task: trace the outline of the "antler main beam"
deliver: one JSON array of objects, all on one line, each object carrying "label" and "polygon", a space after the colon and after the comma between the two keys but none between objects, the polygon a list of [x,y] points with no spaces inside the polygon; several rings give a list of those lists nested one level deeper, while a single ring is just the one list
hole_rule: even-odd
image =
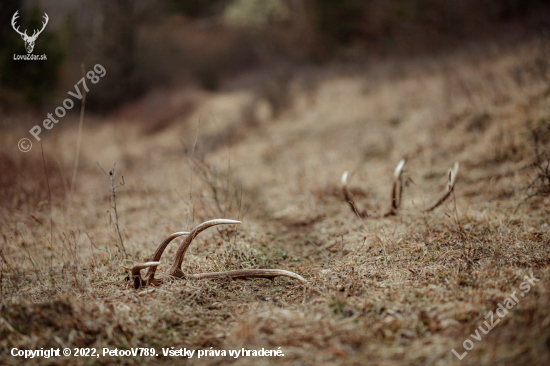
[{"label": "antler main beam", "polygon": [[240,278],[263,278],[272,279],[272,280],[276,277],[284,276],[296,279],[303,283],[307,281],[301,276],[295,273],[286,270],[276,269],[247,269],[243,270],[236,270],[224,272],[217,272],[188,275],[189,277],[197,279],[205,279],[220,278],[229,277],[233,279]]},{"label": "antler main beam", "polygon": [[[153,261],[137,265],[132,268],[131,272],[133,287],[137,289],[148,284],[158,285],[170,278],[190,278],[201,279],[224,278],[264,278],[273,279],[276,277],[284,276],[296,279],[303,283],[307,281],[299,275],[289,271],[274,269],[248,269],[223,272],[218,272],[186,275],[181,268],[185,254],[190,245],[199,233],[213,226],[223,224],[240,224],[240,221],[224,219],[217,219],[205,222],[197,226],[190,232],[178,232],[173,234],[168,237],[160,244],[153,257]],[[160,263],[159,261],[168,244],[176,238],[183,235],[188,235],[178,249],[173,263],[168,271],[155,277],[156,268]],[[141,278],[140,270],[148,268],[147,274]]]}]

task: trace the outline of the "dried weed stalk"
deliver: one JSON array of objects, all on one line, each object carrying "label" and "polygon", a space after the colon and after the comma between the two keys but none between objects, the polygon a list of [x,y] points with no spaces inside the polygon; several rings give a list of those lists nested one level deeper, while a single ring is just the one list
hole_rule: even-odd
[{"label": "dried weed stalk", "polygon": [[125,255],[127,254],[124,245],[122,237],[119,226],[118,214],[117,210],[116,199],[116,189],[122,187],[129,189],[125,184],[123,176],[121,178],[121,183],[115,185],[114,183],[116,171],[115,169],[116,163],[113,165],[113,169],[107,174],[105,170],[101,166],[99,163],[97,163],[104,173],[110,180],[110,190],[111,194],[110,198],[114,202],[112,207],[114,211],[115,215],[115,224],[122,250]]},{"label": "dried weed stalk", "polygon": [[[195,158],[191,157],[191,163],[196,167],[196,171],[198,176],[209,188],[211,192],[217,208],[220,214],[223,214],[224,210],[221,203],[220,191],[222,190],[221,183],[218,177],[218,172],[217,168],[209,164],[202,158]],[[226,192],[226,196],[229,194]]]}]

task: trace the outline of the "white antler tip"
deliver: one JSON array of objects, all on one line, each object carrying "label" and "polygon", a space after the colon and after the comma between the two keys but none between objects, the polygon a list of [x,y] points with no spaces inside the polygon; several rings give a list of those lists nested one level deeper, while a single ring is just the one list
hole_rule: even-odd
[{"label": "white antler tip", "polygon": [[241,224],[242,222],[240,221],[228,219],[216,219],[205,222],[204,224],[208,224],[207,223],[216,225],[217,224]]},{"label": "white antler tip", "polygon": [[154,267],[160,265],[160,262],[156,261],[152,261],[152,262],[141,263],[134,266],[131,271],[133,275],[137,274],[143,269],[150,267]]},{"label": "white antler tip", "polygon": [[181,232],[176,232],[171,235],[187,235],[191,232],[183,231]]},{"label": "white antler tip", "polygon": [[345,171],[342,176],[341,181],[343,185],[347,184],[348,172],[349,171]]},{"label": "white antler tip", "polygon": [[398,164],[395,169],[394,174],[394,178],[397,179],[400,175],[403,168],[406,162],[406,159],[402,159]]},{"label": "white antler tip", "polygon": [[459,168],[459,163],[457,162],[456,161],[453,168],[449,170],[449,175],[450,175],[449,179],[449,183],[451,188],[453,187],[456,179]]},{"label": "white antler tip", "polygon": [[152,262],[147,262],[140,265],[140,266],[147,267],[151,267],[160,265],[160,262],[158,261],[150,261]]}]

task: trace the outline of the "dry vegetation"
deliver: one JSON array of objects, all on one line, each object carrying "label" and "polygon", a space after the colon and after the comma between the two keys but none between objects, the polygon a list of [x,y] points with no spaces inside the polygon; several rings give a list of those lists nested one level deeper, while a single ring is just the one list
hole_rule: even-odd
[{"label": "dry vegetation", "polygon": [[[474,48],[449,55],[403,62],[389,60],[358,71],[334,71],[314,80],[291,79],[283,90],[294,102],[276,114],[269,100],[247,91],[201,94],[192,108],[155,133],[130,120],[92,125],[87,117],[84,129],[77,187],[71,204],[67,199],[78,130],[60,125],[43,138],[44,162],[38,144],[25,156],[14,148],[25,131],[2,133],[0,211],[1,242],[0,247],[0,364],[15,365],[22,361],[9,355],[11,348],[30,349],[68,347],[156,347],[204,349],[284,349],[282,358],[194,358],[192,364],[328,364],[433,365],[458,364],[541,365],[550,363],[550,242],[548,215],[547,151],[550,128],[549,46],[544,38],[518,44]],[[277,268],[293,271],[308,280],[305,286],[293,279],[210,280],[180,279],[137,291],[126,285],[127,268],[148,260],[161,241],[172,232],[188,230],[204,221],[220,217],[244,221],[242,225],[209,229],[193,242],[182,265],[188,274],[246,269]],[[484,316],[518,288],[524,275],[533,273],[540,281],[498,325],[460,362],[450,350],[462,351],[462,343],[484,320]],[[340,177],[346,169],[354,175],[350,189],[360,206],[377,213],[387,209],[394,164],[407,155],[399,214],[377,219],[359,218],[351,212],[341,192]],[[64,358],[32,361],[43,364],[135,363],[172,364],[183,360],[161,356],[157,358],[137,357]],[[127,256],[122,253],[110,203],[109,183],[97,165],[115,166],[130,190],[117,190],[118,221]],[[434,212],[422,212],[445,191],[447,168],[456,160],[461,166],[452,195]],[[169,268],[178,244],[171,244],[160,263],[162,272]],[[177,95],[162,112],[179,108]],[[538,131],[536,144],[530,131]]]}]

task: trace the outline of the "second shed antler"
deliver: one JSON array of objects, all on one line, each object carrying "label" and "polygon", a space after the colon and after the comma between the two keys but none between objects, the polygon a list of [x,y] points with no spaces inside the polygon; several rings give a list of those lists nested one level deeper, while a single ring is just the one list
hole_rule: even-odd
[{"label": "second shed antler", "polygon": [[[347,186],[348,171],[344,172],[342,176],[342,189],[346,200],[349,204],[353,212],[357,214],[360,218],[372,217],[376,218],[385,217],[393,215],[397,215],[401,203],[402,189],[402,170],[407,160],[403,159],[398,164],[394,172],[392,187],[391,205],[388,211],[382,214],[373,214],[366,210],[360,211],[358,209],[353,196]],[[428,212],[432,211],[443,203],[452,193],[459,167],[459,163],[455,162],[454,167],[448,171],[448,183],[445,191],[441,197],[433,204],[422,212]]]},{"label": "second shed antler", "polygon": [[[197,274],[186,274],[182,271],[181,266],[186,252],[191,243],[196,237],[201,232],[212,226],[223,224],[240,224],[240,221],[224,219],[217,219],[204,222],[196,227],[190,232],[178,232],[170,235],[160,244],[153,257],[153,261],[140,264],[133,267],[131,271],[131,279],[133,287],[137,289],[146,285],[157,285],[171,278],[191,278],[200,279],[223,278],[252,278],[250,277],[274,279],[275,277],[284,276],[296,279],[303,283],[307,281],[299,275],[289,271],[276,269],[249,269]],[[178,237],[185,235],[187,236],[178,249],[173,263],[169,270],[155,277],[156,267],[160,264],[159,260],[169,243]],[[140,271],[148,267],[146,275],[142,278]]]}]

